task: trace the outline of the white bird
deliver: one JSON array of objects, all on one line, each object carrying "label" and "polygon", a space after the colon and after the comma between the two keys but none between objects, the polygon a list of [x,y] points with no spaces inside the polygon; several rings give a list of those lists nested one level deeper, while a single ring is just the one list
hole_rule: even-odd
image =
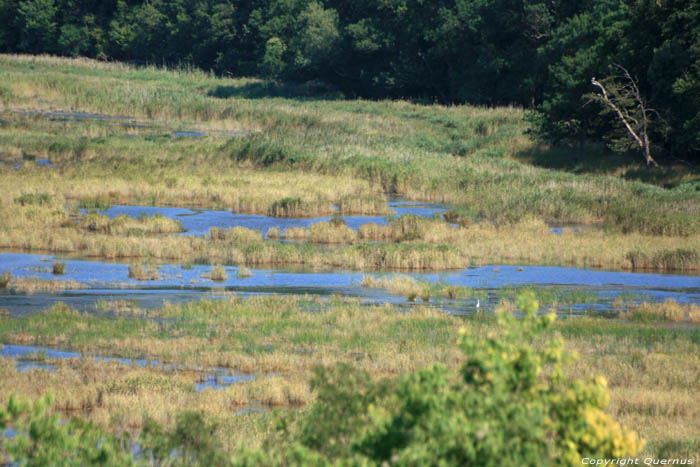
[{"label": "white bird", "polygon": [[480,303],[479,299],[477,299],[476,307],[475,305],[477,311],[479,311]]}]

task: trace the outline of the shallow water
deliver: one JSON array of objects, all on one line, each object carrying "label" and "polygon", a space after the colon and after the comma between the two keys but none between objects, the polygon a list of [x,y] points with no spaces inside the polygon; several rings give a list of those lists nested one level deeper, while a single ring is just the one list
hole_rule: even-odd
[{"label": "shallow water", "polygon": [[[211,270],[209,265],[193,265],[189,269],[177,264],[159,264],[159,280],[141,281],[128,278],[128,264],[81,260],[20,253],[1,253],[0,258],[0,272],[9,271],[16,277],[35,277],[45,280],[72,280],[86,284],[86,288],[56,293],[17,294],[0,290],[0,308],[6,308],[14,315],[40,310],[61,301],[77,309],[91,311],[99,300],[133,300],[136,306],[147,308],[160,306],[165,302],[177,303],[225,296],[228,291],[243,294],[287,294],[328,296],[334,294],[360,298],[364,303],[383,303],[406,304],[406,298],[381,289],[361,286],[363,276],[370,275],[377,277],[391,275],[387,273],[365,273],[353,271],[316,271],[301,269],[252,269],[252,277],[237,278],[238,266],[226,266],[227,280],[215,282],[206,277]],[[591,307],[605,309],[619,294],[632,294],[650,301],[662,301],[669,297],[681,303],[700,303],[700,277],[689,275],[619,272],[561,267],[531,266],[482,266],[459,271],[432,273],[409,273],[403,274],[426,282],[465,286],[483,291],[489,298],[483,301],[483,307],[493,307],[503,295],[503,288],[526,286],[544,287],[560,292],[590,292],[598,297]],[[453,312],[473,311],[473,300],[460,301],[442,300],[440,305]],[[58,276],[51,274],[51,264],[58,258],[66,264],[65,274]],[[580,311],[586,304],[573,306]]]},{"label": "shallow water", "polygon": [[[16,345],[4,345],[0,350],[0,357],[13,358],[17,361],[16,367],[18,371],[27,371],[37,369],[44,369],[50,371],[55,371],[55,367],[36,359],[37,354],[49,360],[62,359],[83,359],[82,353],[44,347]],[[232,384],[253,381],[254,375],[232,373],[228,370],[223,368],[215,368],[204,372],[204,375],[199,382],[194,385],[195,391],[199,392],[207,388],[222,389]],[[133,359],[113,357],[93,356],[92,358],[98,361],[109,362],[118,362],[125,365],[135,365],[141,367],[161,367],[165,370],[171,371],[187,369],[171,365],[163,365],[156,360]],[[200,368],[195,371],[202,371]]]},{"label": "shallow water", "polygon": [[[121,215],[127,215],[138,219],[141,215],[149,216],[160,215],[180,221],[185,230],[184,234],[201,236],[207,234],[211,227],[225,228],[242,227],[262,232],[266,239],[268,229],[275,227],[284,230],[291,227],[308,227],[313,224],[324,221],[330,221],[330,216],[311,218],[284,218],[259,215],[238,214],[227,211],[205,210],[181,208],[137,206],[125,206],[115,205],[101,212],[111,218]],[[396,216],[407,214],[412,214],[420,217],[431,218],[448,210],[446,205],[431,203],[419,203],[398,199],[393,199],[388,203],[390,208],[394,211]],[[386,225],[388,221],[388,216],[341,216],[349,227],[356,230],[362,225],[372,222],[381,225]]]}]

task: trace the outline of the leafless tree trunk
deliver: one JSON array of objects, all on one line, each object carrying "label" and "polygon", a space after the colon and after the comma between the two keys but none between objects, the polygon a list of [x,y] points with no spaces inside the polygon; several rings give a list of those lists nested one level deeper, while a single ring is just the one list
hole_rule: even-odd
[{"label": "leafless tree trunk", "polygon": [[591,96],[593,100],[603,103],[616,114],[643,153],[647,166],[659,167],[651,155],[650,141],[648,135],[649,120],[648,115],[653,110],[648,108],[645,100],[642,96],[636,82],[624,67],[616,65],[624,73],[625,83],[608,85],[608,89],[599,81],[592,77],[591,83],[600,89],[602,95],[595,94]]}]

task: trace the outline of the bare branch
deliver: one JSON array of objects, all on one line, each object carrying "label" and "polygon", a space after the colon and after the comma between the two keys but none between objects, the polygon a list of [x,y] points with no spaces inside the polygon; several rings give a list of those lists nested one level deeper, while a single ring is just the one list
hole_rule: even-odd
[{"label": "bare branch", "polygon": [[630,135],[643,152],[647,166],[652,165],[658,168],[658,165],[651,155],[651,146],[648,136],[648,128],[649,124],[648,111],[653,110],[647,108],[636,81],[632,77],[627,69],[618,64],[614,65],[624,73],[625,84],[612,87],[610,91],[599,81],[592,77],[591,83],[601,91],[602,96],[593,95],[593,99],[604,104],[616,114],[627,130]]}]

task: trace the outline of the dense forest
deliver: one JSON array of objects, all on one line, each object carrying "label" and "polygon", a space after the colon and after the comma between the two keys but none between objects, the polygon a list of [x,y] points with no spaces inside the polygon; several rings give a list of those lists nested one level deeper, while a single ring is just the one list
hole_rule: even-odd
[{"label": "dense forest", "polygon": [[[0,52],[45,53],[174,66],[192,66],[224,75],[265,77],[283,81],[311,82],[342,92],[346,97],[405,98],[446,104],[515,105],[533,109],[533,127],[539,136],[554,143],[575,146],[602,141],[615,150],[639,152],[642,143],[631,137],[630,128],[648,137],[651,152],[665,160],[700,161],[700,0],[324,0],[0,0]],[[603,101],[603,87],[611,101]],[[592,77],[602,86],[593,86]]]}]

